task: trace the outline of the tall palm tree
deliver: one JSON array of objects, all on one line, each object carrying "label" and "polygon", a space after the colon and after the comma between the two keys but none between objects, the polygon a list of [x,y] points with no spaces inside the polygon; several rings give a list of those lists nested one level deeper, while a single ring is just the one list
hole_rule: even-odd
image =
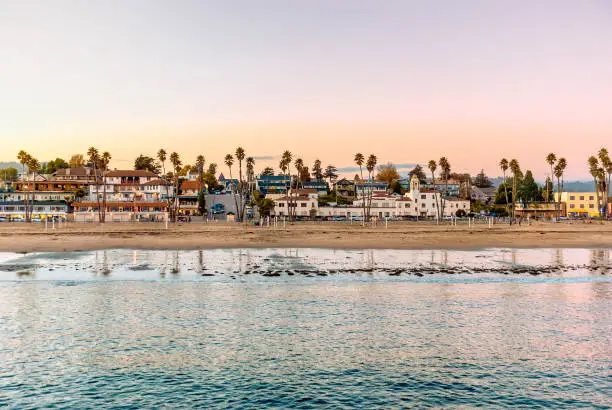
[{"label": "tall palm tree", "polygon": [[444,216],[444,212],[446,201],[446,196],[448,196],[448,180],[450,175],[451,167],[449,162],[447,158],[443,156],[439,160],[438,165],[440,166],[441,172],[445,182],[445,188],[444,195],[441,195],[440,201],[441,205],[440,214],[442,218]]},{"label": "tall palm tree", "polygon": [[[41,168],[39,161],[35,158],[28,154],[27,157],[27,161],[28,173],[31,177],[31,181],[34,181]],[[28,199],[26,209],[26,221],[31,223],[32,212],[33,208],[33,204],[35,200],[35,182],[34,182],[34,186],[28,186],[28,193],[26,193],[26,198],[31,195],[31,200]]]},{"label": "tall palm tree", "polygon": [[561,204],[561,194],[564,190],[564,172],[567,166],[567,162],[565,158],[561,157],[558,161],[555,167],[555,177],[557,173],[560,175],[560,188],[558,185],[558,192],[559,190],[557,208],[559,212],[559,216],[560,216]]},{"label": "tall palm tree", "polygon": [[297,183],[296,188],[300,189],[299,188],[299,186],[301,181],[301,177],[302,171],[304,167],[304,163],[302,159],[301,158],[297,158],[294,162],[294,165],[296,169],[297,173]]},{"label": "tall palm tree", "polygon": [[554,170],[554,176],[557,180],[557,190],[556,207],[557,219],[560,215],[561,203],[561,192],[562,194],[561,186],[561,179],[563,175],[563,170],[561,166],[560,162],[555,165]]},{"label": "tall palm tree", "polygon": [[112,157],[109,152],[105,151],[100,158],[100,162],[99,167],[101,170],[103,179],[103,183],[102,214],[101,222],[105,223],[107,197],[106,199],[106,175],[108,170],[108,166]]},{"label": "tall palm tree", "polygon": [[[429,170],[430,170],[432,177],[432,184],[435,189],[435,172],[437,169],[437,162],[434,160],[429,160],[427,165]],[[438,219],[441,219],[442,216],[440,212],[440,206],[438,203],[438,199],[434,192],[434,196],[436,208],[436,214],[438,215]]]},{"label": "tall palm tree", "polygon": [[245,151],[242,147],[238,147],[235,152],[235,156],[238,161],[239,165],[239,181],[241,182],[243,181],[242,170],[242,162],[245,158]]},{"label": "tall palm tree", "polygon": [[362,203],[363,212],[362,225],[365,225],[366,204],[365,199],[365,187],[363,177],[363,169],[362,167],[364,163],[365,159],[363,154],[359,152],[355,154],[354,158],[354,162],[359,166],[361,182],[361,196],[363,204]]},{"label": "tall palm tree", "polygon": [[238,212],[238,201],[236,197],[236,194],[234,190],[233,181],[232,167],[234,163],[234,157],[230,154],[226,154],[224,161],[225,165],[229,168],[230,178],[230,192],[231,194],[234,198],[236,210],[236,216],[239,217]]},{"label": "tall palm tree", "polygon": [[94,171],[95,187],[95,191],[98,213],[98,217],[100,223],[102,220],[102,213],[100,200],[99,195],[99,187],[98,170],[99,160],[100,158],[98,149],[92,146],[88,149],[87,154],[89,162],[92,166]]},{"label": "tall palm tree", "polygon": [[503,157],[500,161],[499,165],[501,169],[503,174],[504,186],[505,193],[506,207],[506,211],[509,215],[509,200],[507,186],[507,171],[509,168],[509,164],[507,159]]},{"label": "tall palm tree", "polygon": [[[370,154],[366,162],[366,168],[368,172],[368,179],[371,184],[373,183],[372,176],[377,164],[377,158],[374,154]],[[368,201],[367,216],[367,220],[371,219],[370,218],[373,189],[372,184],[370,185],[368,193]]]},{"label": "tall palm tree", "polygon": [[[17,155],[17,158],[22,167],[22,175],[26,176],[25,175],[25,169],[27,165],[31,158],[29,154],[23,150],[20,150]],[[29,195],[30,194],[26,193],[24,202],[25,208],[25,218],[26,222],[29,220],[28,215]],[[29,188],[29,174],[26,178],[27,181],[28,179],[28,190]]]},{"label": "tall palm tree", "polygon": [[601,189],[601,182],[605,177],[605,172],[602,167],[599,167],[598,157],[592,156],[588,158],[589,167],[589,171],[594,180],[595,187],[597,199],[597,204],[598,210],[601,217],[601,207],[600,209],[601,200],[600,193]]},{"label": "tall palm tree", "polygon": [[292,193],[290,193],[291,184],[290,169],[290,163],[291,165],[293,154],[287,150],[282,153],[280,162],[279,167],[285,176],[286,178],[286,194],[288,198],[288,209],[287,211],[289,216],[291,217],[293,213],[293,208]]},{"label": "tall palm tree", "polygon": [[177,216],[179,205],[178,190],[179,192],[179,180],[182,164],[179,154],[173,151],[170,155],[169,160],[173,167],[173,183],[174,187],[173,191],[173,198],[170,215],[172,221],[175,222],[177,221]]},{"label": "tall palm tree", "polygon": [[[548,154],[546,158],[546,162],[549,164],[551,173],[551,180],[552,180],[554,173],[554,168],[553,170],[557,158],[555,154],[551,152],[551,153]],[[549,195],[547,192],[546,201],[547,203],[549,200]],[[547,184],[546,189],[548,189],[548,185]]]},{"label": "tall palm tree", "polygon": [[255,171],[254,173],[255,159],[252,157],[248,157],[246,158],[246,162],[247,180],[249,189],[249,193],[253,191],[253,185],[255,181]]},{"label": "tall palm tree", "polygon": [[516,200],[518,196],[517,190],[518,188],[518,181],[521,175],[520,165],[516,159],[512,159],[509,164],[509,167],[513,176],[513,180],[512,203],[512,215],[515,216],[515,210]]},{"label": "tall palm tree", "polygon": [[203,189],[203,178],[204,172],[205,160],[204,156],[200,154],[200,155],[197,156],[195,164],[198,174],[198,195]]},{"label": "tall palm tree", "polygon": [[605,174],[604,177],[603,202],[603,206],[605,211],[604,214],[607,220],[608,210],[608,200],[610,188],[611,179],[612,171],[612,161],[609,156],[607,148],[601,148],[598,153],[598,156]]},{"label": "tall palm tree", "polygon": [[160,148],[157,153],[157,158],[161,164],[162,170],[162,178],[161,178],[164,182],[166,193],[166,200],[168,205],[168,209],[170,208],[169,187],[169,183],[167,179],[167,176],[165,166],[165,162],[167,158],[167,155],[166,151],[162,148]]}]

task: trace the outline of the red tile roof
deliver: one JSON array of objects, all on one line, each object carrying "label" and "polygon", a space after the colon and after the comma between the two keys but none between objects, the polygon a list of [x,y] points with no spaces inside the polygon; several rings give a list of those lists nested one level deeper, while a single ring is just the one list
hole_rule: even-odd
[{"label": "red tile roof", "polygon": [[152,172],[145,170],[114,170],[106,172],[105,176],[110,177],[154,177],[157,175]]}]

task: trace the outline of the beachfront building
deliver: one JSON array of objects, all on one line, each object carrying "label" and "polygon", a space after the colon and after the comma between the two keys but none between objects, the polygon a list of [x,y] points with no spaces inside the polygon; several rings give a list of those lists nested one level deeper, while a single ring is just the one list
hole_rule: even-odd
[{"label": "beachfront building", "polygon": [[256,177],[256,190],[265,195],[270,194],[286,193],[292,182],[291,176],[285,175],[261,175]]},{"label": "beachfront building", "polygon": [[150,171],[144,170],[112,170],[105,173],[98,184],[90,184],[87,199],[73,203],[75,221],[97,221],[98,206],[106,206],[107,221],[121,221],[162,220],[167,212],[168,198],[174,196],[174,187],[169,183]]},{"label": "beachfront building", "polygon": [[379,181],[373,180],[375,181],[355,181],[355,195],[358,199],[363,196],[369,196],[371,192],[372,194],[379,193],[386,193],[388,188],[388,184],[383,181]]},{"label": "beachfront building", "polygon": [[282,217],[292,216],[300,218],[316,218],[318,215],[318,198],[319,196],[316,190],[312,189],[299,189],[295,190],[290,190],[288,195],[286,194],[270,194],[266,196],[274,201],[275,206],[270,215]]},{"label": "beachfront building", "polygon": [[189,180],[183,182],[180,186],[180,192],[178,196],[179,201],[179,205],[178,210],[179,215],[193,216],[194,215],[200,215],[198,207],[198,196],[201,191],[200,187],[200,183],[196,180]]},{"label": "beachfront building", "polygon": [[412,175],[410,182],[410,190],[404,194],[404,198],[408,200],[398,206],[404,209],[401,216],[414,216],[435,218],[438,214],[438,207],[443,206],[442,217],[462,216],[467,215],[470,211],[470,201],[456,197],[448,197],[442,198],[441,191],[437,189],[427,187],[421,187],[421,183],[416,175]]},{"label": "beachfront building", "polygon": [[[35,202],[29,202],[28,205],[31,210],[31,215],[32,221],[42,221],[53,218],[57,220],[66,220],[70,212],[70,205],[65,201],[37,201]],[[6,201],[0,200],[0,220],[5,221],[25,221],[26,200],[22,200]]]},{"label": "beachfront building", "polygon": [[472,186],[470,192],[470,196],[472,201],[479,201],[486,205],[491,205],[494,201],[496,190],[494,187],[482,188],[476,186]]},{"label": "beachfront building", "polygon": [[346,199],[351,200],[356,197],[355,188],[355,181],[345,178],[343,178],[335,182],[334,187],[335,192],[340,196]]},{"label": "beachfront building", "polygon": [[232,178],[226,178],[223,173],[221,173],[218,179],[218,183],[223,186],[223,187],[226,192],[236,192],[238,187],[239,181],[238,179]]},{"label": "beachfront building", "polygon": [[[596,192],[561,192],[561,201],[564,205],[562,215],[570,217],[598,217],[600,214],[600,209],[603,208],[603,202],[601,197],[599,202],[597,202],[597,196]],[[555,201],[559,201],[559,193],[555,193],[554,197]]]},{"label": "beachfront building", "polygon": [[[550,202],[549,203],[543,202],[538,202],[522,203],[520,202],[515,204],[515,215],[516,217],[540,219],[540,218],[551,219],[556,217],[559,212],[557,208],[558,204]],[[561,212],[564,212],[564,207],[562,204]]]},{"label": "beachfront building", "polygon": [[323,196],[327,194],[329,190],[329,185],[327,182],[323,181],[303,181],[305,182],[300,182],[300,184],[301,188],[306,189],[312,189],[316,191],[318,195],[319,196]]},{"label": "beachfront building", "polygon": [[94,184],[96,181],[96,176],[100,180],[102,172],[98,171],[96,172],[93,168],[87,167],[78,167],[74,168],[57,169],[55,173],[52,174],[54,180],[59,180],[63,181],[81,183],[86,185],[90,184]]}]

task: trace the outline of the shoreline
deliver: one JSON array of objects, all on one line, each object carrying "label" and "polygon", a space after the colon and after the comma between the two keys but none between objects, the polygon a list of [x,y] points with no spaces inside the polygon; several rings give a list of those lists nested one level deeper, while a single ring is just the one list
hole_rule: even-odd
[{"label": "shoreline", "polygon": [[0,252],[65,252],[110,249],[174,250],[249,248],[316,248],[339,249],[424,249],[470,250],[489,248],[587,248],[593,249],[612,248],[612,223],[581,224],[541,223],[520,226],[496,225],[490,228],[483,224],[470,227],[463,225],[456,226],[409,222],[395,222],[387,227],[383,225],[366,227],[355,224],[298,222],[288,223],[286,227],[255,227],[232,223],[194,223],[173,225],[167,230],[160,224],[64,224],[53,231],[50,227],[45,233],[44,226],[18,224],[20,225],[0,226]]}]

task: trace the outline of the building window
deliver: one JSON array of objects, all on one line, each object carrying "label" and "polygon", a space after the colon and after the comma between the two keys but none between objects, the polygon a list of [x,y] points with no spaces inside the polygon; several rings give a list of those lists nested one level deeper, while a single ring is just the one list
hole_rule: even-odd
[{"label": "building window", "polygon": [[421,199],[426,199],[426,195],[422,194],[424,195],[421,195]]},{"label": "building window", "polygon": [[421,204],[422,208],[425,208],[427,206],[425,205],[427,204],[423,203]]},{"label": "building window", "polygon": [[593,209],[594,208],[594,204],[589,204],[589,208]]},{"label": "building window", "polygon": [[571,208],[575,208],[575,204],[570,204],[569,207]]},{"label": "building window", "polygon": [[594,196],[589,196],[589,200],[592,201],[594,200]]},{"label": "building window", "polygon": [[580,196],[580,200],[584,200],[584,196]]},{"label": "building window", "polygon": [[584,204],[580,204],[580,208],[582,209],[586,208],[584,206]]},{"label": "building window", "polygon": [[570,200],[575,200],[575,196],[570,196]]},{"label": "building window", "polygon": [[307,203],[301,203],[301,207],[307,207]]},{"label": "building window", "polygon": [[284,203],[279,203],[278,206],[280,207],[284,207]]}]

